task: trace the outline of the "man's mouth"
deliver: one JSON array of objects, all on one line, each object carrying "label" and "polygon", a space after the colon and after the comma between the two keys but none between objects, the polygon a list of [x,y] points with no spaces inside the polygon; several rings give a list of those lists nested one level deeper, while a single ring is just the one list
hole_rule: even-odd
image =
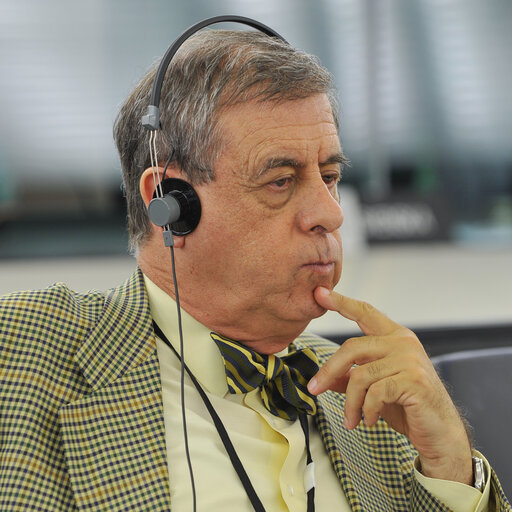
[{"label": "man's mouth", "polygon": [[335,263],[332,261],[323,262],[321,261],[316,261],[303,265],[303,267],[312,272],[322,275],[328,275],[333,271],[335,267]]}]

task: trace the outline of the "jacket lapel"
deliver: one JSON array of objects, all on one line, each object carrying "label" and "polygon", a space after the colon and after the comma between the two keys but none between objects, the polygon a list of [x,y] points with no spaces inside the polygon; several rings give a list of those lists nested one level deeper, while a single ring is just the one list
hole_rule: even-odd
[{"label": "jacket lapel", "polygon": [[[406,485],[411,485],[404,478],[402,471],[411,462],[408,456],[410,452],[408,441],[388,427],[382,419],[373,427],[367,427],[362,423],[354,430],[347,430],[343,424],[343,415],[345,394],[328,391],[317,397],[317,412],[315,422],[333,466],[352,510],[381,512],[387,510],[391,511],[408,510]],[[296,339],[293,345],[299,349],[307,346],[314,349],[322,366],[338,347],[331,342],[314,336],[305,334]]]},{"label": "jacket lapel", "polygon": [[[357,493],[344,457],[343,448],[346,443],[344,438],[347,431],[343,425],[343,417],[340,417],[340,412],[343,408],[345,396],[335,393],[327,392],[317,397],[317,413],[314,417],[316,425],[331,463],[349,503],[351,510],[358,510],[358,504]],[[332,343],[325,340],[325,347],[319,344],[319,338],[304,333],[292,343],[293,347],[299,350],[308,347],[313,348],[318,356],[320,364],[324,364],[333,351]],[[334,397],[336,403],[331,403]],[[331,400],[325,398],[330,395]]]},{"label": "jacket lapel", "polygon": [[160,375],[148,303],[142,276],[139,269],[125,284],[108,295],[99,318],[75,355],[75,359],[91,388],[89,394],[61,408],[59,418],[70,478],[78,508],[87,511],[97,510],[119,511],[123,510],[152,511],[170,510],[170,505]]}]

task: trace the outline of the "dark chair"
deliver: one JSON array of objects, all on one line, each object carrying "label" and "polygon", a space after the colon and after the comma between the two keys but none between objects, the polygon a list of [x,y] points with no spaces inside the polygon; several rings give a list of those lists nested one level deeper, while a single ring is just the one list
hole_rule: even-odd
[{"label": "dark chair", "polygon": [[512,346],[458,352],[436,356],[432,360],[450,392],[452,397],[474,429],[474,446],[486,457],[497,473],[506,495],[512,497]]}]

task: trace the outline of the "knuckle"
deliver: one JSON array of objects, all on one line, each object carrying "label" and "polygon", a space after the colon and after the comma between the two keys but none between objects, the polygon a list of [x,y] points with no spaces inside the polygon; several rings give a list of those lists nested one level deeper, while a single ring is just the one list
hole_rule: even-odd
[{"label": "knuckle", "polygon": [[381,344],[382,340],[382,338],[378,336],[372,335],[370,335],[366,337],[369,349],[372,350],[376,349]]},{"label": "knuckle", "polygon": [[378,381],[369,388],[367,393],[368,401],[369,405],[373,404],[382,403],[391,403],[395,402],[397,397],[398,391],[398,384],[394,378],[389,378]]},{"label": "knuckle", "polygon": [[359,339],[363,344],[365,354],[371,355],[373,352],[379,348],[379,345],[382,345],[383,337],[378,336],[374,335],[367,335]]},{"label": "knuckle", "polygon": [[398,339],[400,345],[396,348],[399,348],[401,352],[406,353],[418,360],[422,360],[426,357],[428,360],[428,356],[426,353],[422,343],[415,334],[411,331],[408,333],[402,333]]},{"label": "knuckle", "polygon": [[380,397],[382,394],[381,381],[379,381],[368,388],[366,395],[365,404],[369,406],[374,403],[378,401],[379,401]]},{"label": "knuckle", "polygon": [[419,366],[415,367],[411,370],[411,381],[417,386],[421,386],[421,387],[425,385],[428,379],[428,376],[426,371],[423,367]]},{"label": "knuckle", "polygon": [[378,396],[374,395],[367,395],[366,399],[362,407],[362,412],[365,419],[365,423],[369,424],[373,424],[378,417],[379,417],[382,406],[382,402]]},{"label": "knuckle", "polygon": [[402,334],[404,337],[413,339],[413,338],[417,339],[417,337],[415,333],[410,329],[406,327],[402,327]]},{"label": "knuckle", "polygon": [[374,306],[367,302],[362,302],[361,304],[361,308],[362,310],[364,315],[372,315],[375,313],[375,309]]},{"label": "knuckle", "polygon": [[422,357],[415,351],[408,351],[403,354],[399,359],[400,362],[403,367],[414,370],[418,370],[420,368],[424,365],[424,361]]},{"label": "knuckle", "polygon": [[386,379],[384,389],[384,394],[386,401],[394,401],[397,395],[398,390],[398,386],[396,380],[393,378],[388,378],[390,379]]},{"label": "knuckle", "polygon": [[411,330],[407,328],[403,328],[402,336],[404,340],[405,341],[407,342],[412,346],[424,348],[421,342],[415,333]]},{"label": "knuckle", "polygon": [[347,349],[351,349],[353,345],[357,343],[358,339],[357,337],[353,337],[344,341],[342,346],[346,348]]},{"label": "knuckle", "polygon": [[375,362],[371,362],[373,363],[368,363],[366,366],[366,370],[370,378],[375,379],[379,377],[382,373],[383,369],[382,364]]}]

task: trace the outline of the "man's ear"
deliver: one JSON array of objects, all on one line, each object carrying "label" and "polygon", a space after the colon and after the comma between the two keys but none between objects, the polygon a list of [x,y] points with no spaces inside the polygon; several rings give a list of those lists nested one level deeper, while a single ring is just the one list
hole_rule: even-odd
[{"label": "man's ear", "polygon": [[[151,200],[152,200],[155,189],[155,181],[152,168],[150,167],[145,170],[142,174],[139,181],[139,187],[140,193],[146,207],[147,208]],[[169,167],[168,168],[166,174],[166,178],[180,178],[181,176],[179,170]],[[174,248],[182,248],[185,243],[185,236],[174,236]],[[162,178],[165,168],[159,167],[155,169],[157,174],[156,178],[158,184]],[[154,231],[158,232],[160,237],[164,228],[153,224],[152,224]]]},{"label": "man's ear", "polygon": [[[139,181],[139,190],[142,198],[147,208],[153,196],[155,189],[155,180],[153,176],[153,168],[149,167],[142,174]],[[166,174],[166,178],[179,178],[183,179],[182,175],[179,170],[168,166]],[[158,184],[162,178],[165,168],[159,167],[155,169],[157,174],[156,178]]]}]

